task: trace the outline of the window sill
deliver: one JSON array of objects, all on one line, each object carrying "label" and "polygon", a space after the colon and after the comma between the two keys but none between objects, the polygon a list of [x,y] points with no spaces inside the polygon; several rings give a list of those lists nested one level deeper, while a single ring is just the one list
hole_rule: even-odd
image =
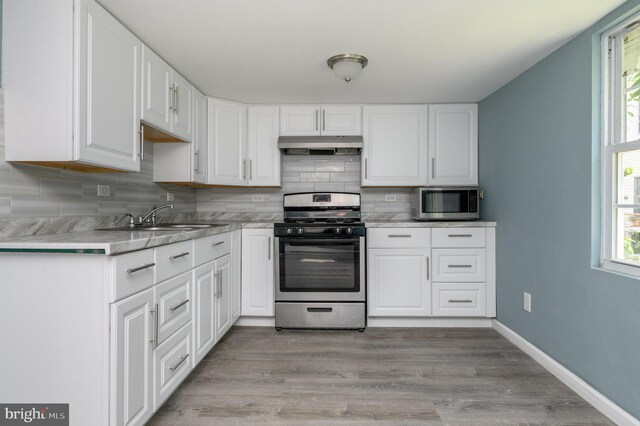
[{"label": "window sill", "polygon": [[640,266],[611,261],[606,259],[601,267],[595,267],[593,268],[604,272],[614,273],[628,278],[640,279]]}]

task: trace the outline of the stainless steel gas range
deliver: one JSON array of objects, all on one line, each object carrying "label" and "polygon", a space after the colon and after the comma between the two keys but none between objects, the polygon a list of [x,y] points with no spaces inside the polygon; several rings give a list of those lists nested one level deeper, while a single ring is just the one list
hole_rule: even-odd
[{"label": "stainless steel gas range", "polygon": [[278,263],[275,287],[275,319],[276,329],[289,328],[334,328],[364,330],[366,318],[365,311],[366,298],[365,263],[365,226],[360,221],[360,195],[353,193],[297,193],[284,195],[284,223],[277,223],[274,230]]}]

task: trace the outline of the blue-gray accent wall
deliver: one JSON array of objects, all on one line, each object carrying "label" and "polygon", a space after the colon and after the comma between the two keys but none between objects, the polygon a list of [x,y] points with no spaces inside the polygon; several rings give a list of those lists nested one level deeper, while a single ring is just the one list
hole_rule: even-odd
[{"label": "blue-gray accent wall", "polygon": [[[640,280],[596,269],[600,241],[600,139],[599,135],[600,71],[600,34],[606,27],[640,9],[640,0],[631,0],[479,103],[479,157],[480,183],[486,195],[482,208],[482,218],[497,221],[497,319],[559,362],[634,416],[640,418]],[[523,310],[523,291],[532,294],[532,314]]]}]

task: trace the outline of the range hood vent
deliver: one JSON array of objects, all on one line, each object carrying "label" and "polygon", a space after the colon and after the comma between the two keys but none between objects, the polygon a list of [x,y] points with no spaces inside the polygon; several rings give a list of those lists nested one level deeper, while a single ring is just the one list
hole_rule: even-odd
[{"label": "range hood vent", "polygon": [[278,140],[278,146],[281,152],[286,155],[359,155],[363,146],[363,140],[362,136],[281,136]]}]

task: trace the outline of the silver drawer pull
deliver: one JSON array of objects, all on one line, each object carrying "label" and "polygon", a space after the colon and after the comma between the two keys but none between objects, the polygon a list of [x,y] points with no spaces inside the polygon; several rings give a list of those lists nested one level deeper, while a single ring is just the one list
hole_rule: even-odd
[{"label": "silver drawer pull", "polygon": [[183,306],[191,300],[187,299],[182,301],[176,305],[169,308],[172,311],[174,311],[178,309]]},{"label": "silver drawer pull", "polygon": [[169,368],[169,370],[173,372],[174,371],[189,357],[189,354],[185,354],[185,355],[181,357],[179,362],[174,366]]},{"label": "silver drawer pull", "polygon": [[455,264],[453,265],[448,265],[449,268],[470,268],[473,266],[471,265],[459,264]]},{"label": "silver drawer pull", "polygon": [[148,263],[150,264],[146,264],[139,267],[128,269],[125,271],[129,274],[130,274],[143,270],[150,268],[156,265],[156,263]]},{"label": "silver drawer pull", "polygon": [[473,236],[472,234],[448,234],[448,237],[451,238],[455,238],[460,237],[465,238],[469,238]]},{"label": "silver drawer pull", "polygon": [[300,260],[300,263],[335,263],[335,260],[331,259],[322,259],[304,258]]},{"label": "silver drawer pull", "polygon": [[189,252],[185,252],[177,255],[171,256],[170,255],[170,259],[173,260],[184,257],[185,256],[187,256],[191,253]]},{"label": "silver drawer pull", "polygon": [[391,238],[410,238],[413,236],[406,234],[389,234],[388,237]]},{"label": "silver drawer pull", "polygon": [[472,303],[473,301],[469,299],[451,299],[447,302],[452,303]]},{"label": "silver drawer pull", "polygon": [[214,243],[213,242],[212,247],[214,247],[224,244],[224,241],[219,241],[221,242]]}]

